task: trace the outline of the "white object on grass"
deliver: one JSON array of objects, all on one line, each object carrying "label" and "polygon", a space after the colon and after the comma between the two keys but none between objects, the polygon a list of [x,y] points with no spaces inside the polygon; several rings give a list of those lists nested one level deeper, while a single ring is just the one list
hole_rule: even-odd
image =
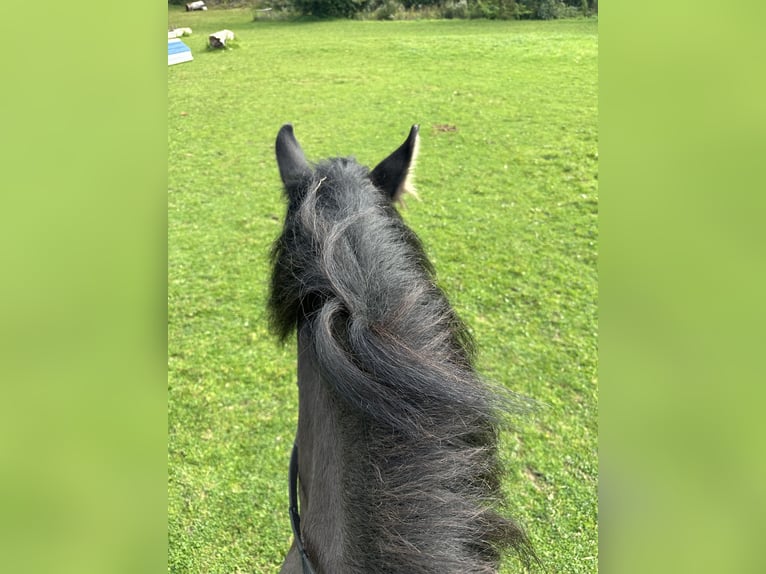
[{"label": "white object on grass", "polygon": [[225,29],[214,33],[210,34],[209,39],[209,43],[212,48],[218,48],[225,47],[227,41],[234,39],[234,33],[230,30]]},{"label": "white object on grass", "polygon": [[181,28],[177,28],[168,32],[168,39],[177,38],[184,36],[188,36],[192,34],[192,29],[187,27],[183,27]]}]

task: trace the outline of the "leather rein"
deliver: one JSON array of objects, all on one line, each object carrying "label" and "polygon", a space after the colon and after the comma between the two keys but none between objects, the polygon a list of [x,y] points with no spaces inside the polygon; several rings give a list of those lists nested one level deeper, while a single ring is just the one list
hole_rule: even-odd
[{"label": "leather rein", "polygon": [[294,443],[290,460],[289,469],[289,510],[290,518],[295,544],[302,562],[303,574],[317,574],[314,567],[306,552],[301,535],[300,524],[300,516],[298,508],[298,448],[297,443]]}]

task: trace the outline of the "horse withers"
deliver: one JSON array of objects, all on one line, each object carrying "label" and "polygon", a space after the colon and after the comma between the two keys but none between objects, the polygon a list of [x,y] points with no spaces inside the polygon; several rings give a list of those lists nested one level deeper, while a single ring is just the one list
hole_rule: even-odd
[{"label": "horse withers", "polygon": [[309,164],[289,124],[282,127],[276,139],[276,157],[288,204],[284,227],[273,248],[269,307],[272,326],[283,342],[297,332],[299,405],[298,427],[291,465],[291,517],[295,538],[280,572],[284,574],[495,574],[504,552],[513,550],[525,565],[535,557],[523,528],[503,514],[497,441],[505,412],[513,405],[512,396],[483,382],[474,369],[472,338],[437,284],[434,271],[419,240],[394,207],[411,189],[411,172],[418,151],[419,127],[413,125],[405,142],[372,170],[349,158],[336,158]]}]

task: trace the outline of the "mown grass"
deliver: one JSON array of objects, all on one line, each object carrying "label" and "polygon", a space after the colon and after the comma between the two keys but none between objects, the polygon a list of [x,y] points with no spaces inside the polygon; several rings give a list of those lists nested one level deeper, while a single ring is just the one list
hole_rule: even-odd
[{"label": "mown grass", "polygon": [[[410,201],[404,216],[424,241],[453,305],[471,326],[479,348],[479,367],[484,375],[540,402],[538,412],[515,421],[518,432],[503,436],[511,512],[526,524],[547,572],[595,572],[597,568],[597,123],[597,25],[591,21],[517,22],[459,21],[256,23],[247,9],[188,13],[171,10],[169,25],[193,27],[193,36],[183,39],[193,50],[195,61],[169,67],[168,265],[169,427],[169,573],[276,572],[292,539],[287,514],[287,461],[297,418],[294,346],[280,347],[268,332],[265,312],[269,247],[279,231],[283,208],[272,143],[281,124],[290,120],[310,159],[351,154],[371,166],[402,142],[411,123],[420,123],[422,139],[416,179],[422,202]],[[225,27],[237,34],[236,49],[206,52],[206,35]],[[519,571],[510,561],[503,572]]]}]

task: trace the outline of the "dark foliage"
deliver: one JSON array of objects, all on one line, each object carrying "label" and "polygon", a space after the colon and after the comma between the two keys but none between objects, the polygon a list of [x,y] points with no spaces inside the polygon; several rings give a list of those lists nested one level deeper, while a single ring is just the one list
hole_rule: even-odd
[{"label": "dark foliage", "polygon": [[[264,0],[257,5],[281,10],[288,9],[298,14],[322,18],[349,18],[375,12],[387,4],[400,5],[402,9],[415,10],[423,7],[438,8],[442,16],[447,18],[532,19],[549,19],[561,17],[569,17],[576,14],[598,14],[598,0],[398,0],[320,0]],[[228,7],[248,5],[248,0],[207,0],[206,5]],[[182,5],[187,3],[191,0],[168,0],[169,5]]]},{"label": "dark foliage", "polygon": [[394,14],[394,5],[407,10],[418,10],[422,8],[438,9],[438,14],[445,18],[527,19],[551,19],[594,14],[598,12],[598,0],[397,0],[289,0],[297,13],[322,18],[352,17],[378,12],[383,8]]},{"label": "dark foliage", "polygon": [[364,11],[369,4],[369,0],[292,0],[294,9],[301,14],[314,16],[318,18],[350,18],[356,14]]}]

